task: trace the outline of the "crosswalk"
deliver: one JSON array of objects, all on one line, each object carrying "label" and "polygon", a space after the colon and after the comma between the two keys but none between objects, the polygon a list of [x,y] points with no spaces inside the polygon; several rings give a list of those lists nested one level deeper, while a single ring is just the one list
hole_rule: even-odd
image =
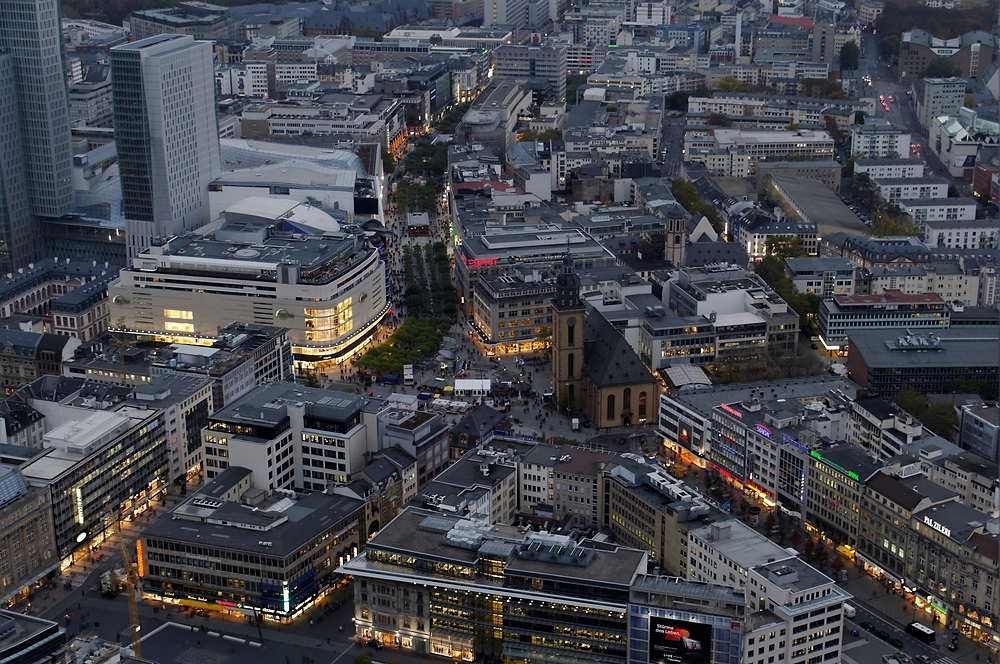
[{"label": "crosswalk", "polygon": [[934,664],[959,664],[958,662],[949,658],[940,658],[942,659],[935,660]]}]

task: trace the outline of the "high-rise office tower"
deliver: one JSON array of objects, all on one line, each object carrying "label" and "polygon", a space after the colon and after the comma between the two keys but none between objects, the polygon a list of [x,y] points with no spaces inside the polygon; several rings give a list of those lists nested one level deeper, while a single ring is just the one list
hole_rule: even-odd
[{"label": "high-rise office tower", "polygon": [[191,36],[163,34],[112,48],[111,59],[115,134],[125,217],[129,258],[136,256],[149,246],[162,243],[172,236],[200,227],[209,221],[208,185],[221,174],[212,49],[211,43],[196,41]]},{"label": "high-rise office tower", "polygon": [[3,127],[0,131],[0,157],[3,161],[0,176],[0,270],[4,272],[21,267],[40,257],[42,247],[39,217],[59,217],[70,212],[73,206],[72,161],[67,91],[64,74],[58,0],[25,0],[3,4],[0,16],[0,103]]}]

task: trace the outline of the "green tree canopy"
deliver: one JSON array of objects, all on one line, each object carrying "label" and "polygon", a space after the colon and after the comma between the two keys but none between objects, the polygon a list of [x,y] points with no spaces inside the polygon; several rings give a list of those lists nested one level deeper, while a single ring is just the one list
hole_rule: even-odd
[{"label": "green tree canopy", "polygon": [[869,234],[876,237],[904,237],[914,236],[922,239],[924,235],[923,231],[919,225],[915,223],[909,215],[896,208],[895,210],[883,211],[876,211],[872,218],[872,222],[868,229]]},{"label": "green tree canopy", "polygon": [[714,85],[715,89],[724,92],[736,92],[740,86],[739,81],[734,77],[730,75],[726,75],[719,78]]},{"label": "green tree canopy", "polygon": [[855,40],[847,41],[841,48],[839,54],[841,70],[853,71],[858,69],[860,58],[860,51]]},{"label": "green tree canopy", "polygon": [[683,91],[677,91],[667,96],[665,102],[667,109],[686,113],[688,109],[688,101],[691,95],[687,92]]},{"label": "green tree canopy", "polygon": [[947,78],[957,76],[961,73],[957,64],[953,63],[949,58],[939,57],[930,62],[923,73],[923,77],[928,78]]}]

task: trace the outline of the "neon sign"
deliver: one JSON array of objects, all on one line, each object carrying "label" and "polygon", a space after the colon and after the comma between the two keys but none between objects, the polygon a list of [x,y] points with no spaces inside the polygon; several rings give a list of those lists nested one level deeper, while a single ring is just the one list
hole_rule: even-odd
[{"label": "neon sign", "polygon": [[857,482],[861,482],[857,473],[853,471],[847,471],[838,465],[823,458],[821,454],[817,451],[814,450],[810,452],[811,456],[829,466],[839,472],[846,475],[851,479]]},{"label": "neon sign", "polygon": [[465,260],[470,269],[474,269],[486,267],[492,267],[497,265],[499,260],[498,258],[486,258],[482,259],[477,259]]},{"label": "neon sign", "polygon": [[730,406],[726,404],[720,404],[719,408],[724,411],[738,418],[742,419],[743,415],[738,411]]},{"label": "neon sign", "polygon": [[766,437],[770,438],[772,434],[769,428],[759,423],[755,425],[757,433]]}]

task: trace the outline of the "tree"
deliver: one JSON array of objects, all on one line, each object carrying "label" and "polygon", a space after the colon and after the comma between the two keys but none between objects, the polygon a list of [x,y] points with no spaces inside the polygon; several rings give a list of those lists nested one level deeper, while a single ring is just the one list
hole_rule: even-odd
[{"label": "tree", "polygon": [[770,534],[776,524],[774,512],[773,511],[768,513],[764,523],[766,532]]},{"label": "tree", "polygon": [[667,96],[665,102],[667,109],[686,113],[688,109],[688,101],[690,97],[690,93],[683,91],[676,91]]},{"label": "tree", "polygon": [[830,115],[824,115],[823,117],[825,128],[837,144],[843,144],[845,136],[842,130],[841,130],[834,117]]},{"label": "tree", "polygon": [[814,540],[810,537],[805,541],[804,546],[804,553],[806,558],[811,560],[816,549],[816,544]]},{"label": "tree", "polygon": [[567,75],[567,85],[566,96],[567,104],[575,104],[577,100],[577,90],[581,87],[586,84],[587,79],[587,75]]},{"label": "tree", "polygon": [[927,411],[928,401],[924,395],[910,388],[905,388],[895,394],[892,399],[892,403],[907,413],[916,417]]},{"label": "tree", "polygon": [[802,541],[802,536],[799,531],[795,530],[792,534],[790,540],[793,548],[798,549]]},{"label": "tree", "polygon": [[739,81],[734,77],[730,75],[726,75],[719,78],[715,83],[715,88],[722,92],[734,92],[738,90],[740,86]]},{"label": "tree", "polygon": [[922,76],[925,78],[947,78],[959,76],[961,72],[957,64],[953,63],[949,58],[939,57],[930,62],[924,71]]},{"label": "tree", "polygon": [[726,115],[719,113],[713,112],[708,115],[707,124],[711,126],[729,127],[732,126],[732,122]]},{"label": "tree", "polygon": [[526,141],[545,141],[558,140],[562,138],[562,134],[559,130],[553,129],[536,130],[528,129],[518,135],[517,139],[519,142]]},{"label": "tree", "polygon": [[841,70],[853,71],[858,69],[860,58],[860,51],[856,41],[852,40],[847,42],[841,47],[839,55]]},{"label": "tree", "polygon": [[772,236],[766,241],[768,255],[774,256],[780,259],[791,257],[804,257],[805,253],[801,246],[801,240],[798,236],[786,235]]},{"label": "tree", "polygon": [[839,575],[840,571],[844,568],[844,562],[841,556],[835,556],[832,562],[832,567],[836,575],[840,576]]},{"label": "tree", "polygon": [[373,664],[373,661],[370,655],[366,654],[362,654],[355,657],[354,664]]},{"label": "tree", "polygon": [[920,418],[921,423],[937,435],[950,441],[954,439],[954,434],[958,421],[954,406],[948,402],[933,404],[924,412]]},{"label": "tree", "polygon": [[817,565],[821,566],[825,563],[827,559],[829,554],[827,548],[820,542],[816,547],[813,554],[813,558]]},{"label": "tree", "polygon": [[925,236],[922,228],[914,222],[910,216],[902,212],[896,213],[889,211],[878,211],[873,215],[872,222],[868,229],[869,234],[876,237],[905,237],[914,236],[921,239]]}]

